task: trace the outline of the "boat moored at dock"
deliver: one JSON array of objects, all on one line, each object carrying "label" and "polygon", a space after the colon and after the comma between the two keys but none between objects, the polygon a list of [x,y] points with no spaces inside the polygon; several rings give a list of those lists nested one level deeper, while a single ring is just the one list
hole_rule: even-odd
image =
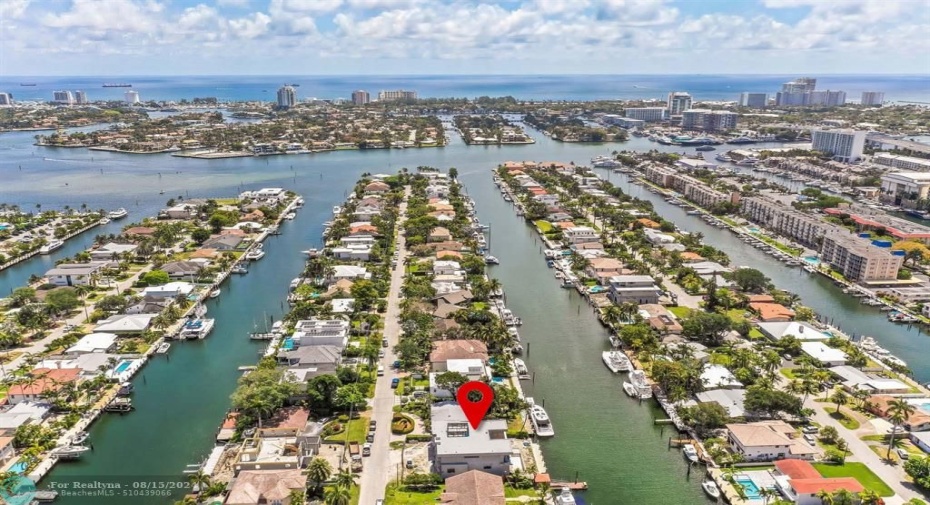
[{"label": "boat moored at dock", "polygon": [[200,318],[186,321],[179,334],[179,338],[184,339],[203,339],[212,331],[215,321],[212,319],[198,319]]},{"label": "boat moored at dock", "polygon": [[530,419],[533,425],[535,433],[539,437],[551,437],[555,435],[554,429],[547,413],[543,407],[532,402],[532,398],[527,397],[526,401],[530,403],[529,412]]}]

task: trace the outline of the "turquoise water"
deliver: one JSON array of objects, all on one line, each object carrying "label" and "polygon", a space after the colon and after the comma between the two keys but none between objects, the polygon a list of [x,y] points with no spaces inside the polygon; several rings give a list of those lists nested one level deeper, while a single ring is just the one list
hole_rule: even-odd
[{"label": "turquoise water", "polygon": [[819,258],[816,256],[806,256],[802,259],[806,262],[810,263],[814,265],[819,264],[820,262]]},{"label": "turquoise water", "polygon": [[761,231],[760,228],[759,228],[755,226],[750,226],[746,228],[746,229],[753,233],[758,233]]},{"label": "turquoise water", "polygon": [[738,477],[734,479],[736,483],[742,487],[748,499],[757,499],[761,498],[760,491],[757,485],[750,478],[746,477]]},{"label": "turquoise water", "polygon": [[132,362],[127,360],[124,360],[119,363],[115,369],[115,374],[120,374],[126,371],[132,364]]},{"label": "turquoise water", "polygon": [[282,348],[285,350],[292,350],[294,347],[294,342],[292,338],[285,338],[282,344]]},{"label": "turquoise water", "polygon": [[27,467],[27,463],[23,461],[19,461],[10,467],[9,471],[18,474],[23,474]]}]

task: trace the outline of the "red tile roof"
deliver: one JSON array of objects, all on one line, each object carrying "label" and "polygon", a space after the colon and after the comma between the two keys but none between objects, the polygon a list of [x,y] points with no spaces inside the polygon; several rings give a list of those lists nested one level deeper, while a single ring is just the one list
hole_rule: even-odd
[{"label": "red tile roof", "polygon": [[791,479],[789,483],[797,494],[816,494],[821,491],[834,492],[844,489],[853,493],[858,493],[864,491],[864,487],[854,478],[850,477],[843,477],[839,478],[823,478],[801,479]]},{"label": "red tile roof", "polygon": [[793,479],[817,479],[821,478],[821,474],[807,461],[795,459],[784,459],[773,462],[777,469],[783,474]]}]

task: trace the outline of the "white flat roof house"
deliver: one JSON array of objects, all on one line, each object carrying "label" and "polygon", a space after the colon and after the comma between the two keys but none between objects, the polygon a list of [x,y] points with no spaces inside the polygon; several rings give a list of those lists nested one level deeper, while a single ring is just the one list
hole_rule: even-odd
[{"label": "white flat roof house", "polygon": [[344,349],[348,341],[349,325],[348,321],[337,319],[324,320],[316,319],[301,320],[296,323],[294,332],[292,336],[295,346],[328,345],[332,345]]},{"label": "white flat roof house", "polygon": [[838,349],[830,347],[821,342],[814,342],[809,341],[801,343],[802,351],[809,356],[819,361],[829,367],[845,365],[847,358],[846,353]]},{"label": "white flat roof house", "polygon": [[190,283],[177,281],[179,282],[171,282],[161,286],[151,286],[144,288],[141,294],[144,297],[159,299],[160,298],[174,298],[180,295],[188,295],[193,292],[194,286]]},{"label": "white flat roof house", "polygon": [[370,279],[372,275],[368,272],[366,267],[354,265],[336,265],[333,267],[334,271],[332,277],[334,281],[342,279]]},{"label": "white flat roof house", "polygon": [[89,263],[63,263],[50,270],[45,273],[48,282],[57,286],[70,286],[87,285],[91,284],[92,276],[101,270],[107,262],[91,262]]},{"label": "white flat roof house", "polygon": [[743,386],[728,369],[721,365],[711,364],[706,364],[700,376],[702,382],[706,390],[734,388],[742,388]]},{"label": "white flat roof house", "polygon": [[502,475],[510,471],[511,444],[506,437],[507,425],[506,420],[486,419],[479,424],[478,429],[472,428],[459,405],[451,402],[435,404],[431,409],[431,429],[434,436],[433,445],[435,452],[435,463],[440,475],[444,478],[471,470],[478,470],[498,475]]},{"label": "white flat roof house", "polygon": [[114,255],[118,256],[123,254],[123,253],[135,251],[139,246],[135,244],[120,244],[111,242],[99,247],[99,248],[89,251],[91,258],[98,261],[108,261],[114,259]]},{"label": "white flat roof house", "polygon": [[68,348],[65,352],[70,355],[92,353],[103,353],[110,352],[115,346],[117,335],[112,333],[102,333],[99,332],[86,335],[72,346]]},{"label": "white flat roof house", "polygon": [[640,304],[658,303],[658,301],[661,291],[651,276],[645,275],[621,275],[610,277],[608,282],[609,286],[608,298],[617,305],[630,301]]},{"label": "white flat roof house", "polygon": [[761,332],[768,337],[774,340],[779,340],[787,336],[793,336],[801,341],[818,341],[827,340],[831,337],[825,334],[815,327],[805,322],[795,321],[789,322],[767,322],[759,323],[758,326]]},{"label": "white flat roof house", "polygon": [[94,330],[95,332],[104,333],[127,334],[144,332],[148,327],[151,321],[158,314],[134,314],[132,315],[116,315],[98,322]]}]

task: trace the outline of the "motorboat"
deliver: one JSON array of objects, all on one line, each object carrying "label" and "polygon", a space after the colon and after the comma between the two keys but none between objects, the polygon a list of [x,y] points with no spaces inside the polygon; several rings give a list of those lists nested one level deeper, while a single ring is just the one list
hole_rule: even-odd
[{"label": "motorboat", "polygon": [[530,416],[535,432],[538,437],[551,437],[555,435],[549,416],[542,406],[533,404],[530,408]]},{"label": "motorboat", "polygon": [[86,446],[76,445],[66,446],[55,448],[50,453],[50,455],[59,459],[77,459],[90,450],[90,448]]},{"label": "motorboat", "polygon": [[633,398],[638,398],[639,394],[636,387],[630,382],[624,381],[622,385],[624,392],[629,396]]},{"label": "motorboat", "polygon": [[593,158],[592,157],[591,162],[592,166],[598,168],[614,168],[622,166],[620,162],[607,156],[597,156]]},{"label": "motorboat", "polygon": [[195,319],[186,322],[182,328],[179,337],[185,339],[204,339],[212,330],[215,323],[215,319]]},{"label": "motorboat", "polygon": [[221,289],[215,289],[209,293],[209,298],[215,298],[219,297],[221,293]]},{"label": "motorboat", "polygon": [[107,212],[107,217],[112,220],[116,220],[124,218],[128,215],[128,211],[124,208],[120,208],[113,211]]},{"label": "motorboat", "polygon": [[133,407],[130,399],[122,397],[115,398],[108,404],[103,408],[104,411],[111,412],[123,413],[132,411]]},{"label": "motorboat", "polygon": [[693,463],[697,463],[699,461],[699,457],[696,449],[693,444],[684,444],[682,447],[682,451],[685,458]]},{"label": "motorboat", "polygon": [[117,396],[128,396],[132,394],[134,387],[131,382],[122,382],[117,392]]},{"label": "motorboat", "polygon": [[156,353],[160,354],[164,354],[167,353],[171,346],[171,343],[167,342],[162,342],[164,343],[160,344],[156,350]]},{"label": "motorboat", "polygon": [[283,217],[288,220],[292,220],[296,218],[296,213],[290,212]]},{"label": "motorboat", "polygon": [[337,217],[342,211],[342,207],[338,206],[334,206],[332,212],[334,217]]},{"label": "motorboat", "polygon": [[523,360],[519,358],[514,358],[513,362],[515,371],[519,377],[529,377],[528,369]]},{"label": "motorboat", "polygon": [[87,441],[89,437],[89,433],[85,431],[79,431],[72,437],[71,444],[73,446],[78,446],[82,445],[86,441]]},{"label": "motorboat", "polygon": [[231,269],[231,273],[236,274],[247,274],[248,270],[246,266],[242,264],[237,264]]},{"label": "motorboat", "polygon": [[720,498],[721,494],[720,490],[714,481],[710,480],[706,480],[702,482],[702,488],[707,495],[713,499],[716,500]]},{"label": "motorboat", "polygon": [[696,147],[696,151],[700,151],[705,152],[710,151],[714,151],[717,149],[716,148],[710,145],[701,145],[703,146]]},{"label": "motorboat", "polygon": [[304,205],[305,201],[302,197],[298,197],[295,202],[295,207],[301,207]]},{"label": "motorboat", "polygon": [[99,220],[99,224],[101,225],[105,225],[110,223],[111,222],[109,218],[104,217]]},{"label": "motorboat", "polygon": [[511,347],[511,353],[514,354],[522,354],[524,350],[523,346],[521,344],[517,343]]},{"label": "motorboat", "polygon": [[[636,396],[640,399],[647,399],[652,397],[652,388],[648,381],[645,372],[642,370],[632,370],[629,375],[630,379],[630,383],[635,389]],[[626,392],[626,381],[624,384],[624,389]]]},{"label": "motorboat", "polygon": [[491,255],[487,255],[486,257],[485,255],[485,260],[486,264],[492,265],[496,265],[500,264],[500,260],[497,258]]},{"label": "motorboat", "polygon": [[298,277],[293,279],[292,280],[289,285],[289,290],[292,291],[299,287],[302,281],[302,278]]},{"label": "motorboat", "polygon": [[254,249],[245,254],[245,259],[252,261],[257,261],[264,257],[265,253],[263,249]]},{"label": "motorboat", "polygon": [[320,251],[315,248],[311,248],[300,252],[311,258],[319,256],[320,252]]},{"label": "motorboat", "polygon": [[566,487],[563,487],[555,498],[555,505],[576,505],[577,503],[570,489]]},{"label": "motorboat", "polygon": [[64,245],[64,241],[57,239],[52,239],[44,245],[39,248],[39,254],[46,255],[58,249]]},{"label": "motorboat", "polygon": [[628,357],[621,351],[604,351],[602,354],[602,359],[607,367],[614,373],[625,372],[631,370],[631,363]]}]

